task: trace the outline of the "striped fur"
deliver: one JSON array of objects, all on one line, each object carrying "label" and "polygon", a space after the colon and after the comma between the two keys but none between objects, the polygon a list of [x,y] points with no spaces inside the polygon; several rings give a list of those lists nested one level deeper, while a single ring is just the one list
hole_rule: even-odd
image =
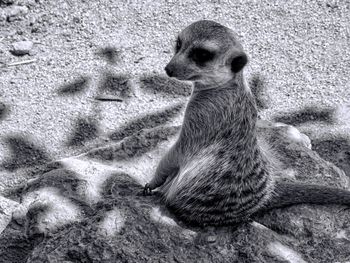
[{"label": "striped fur", "polygon": [[[272,175],[277,159],[270,156],[268,147],[260,148],[265,145],[264,141],[258,140],[256,131],[257,111],[254,98],[243,76],[242,70],[247,60],[242,48],[234,33],[229,29],[215,22],[203,20],[192,24],[180,33],[176,53],[166,68],[167,74],[178,79],[194,81],[194,88],[187,106],[181,131],[177,141],[159,163],[154,177],[150,183],[145,186],[145,194],[159,187],[169,208],[173,210],[178,217],[187,223],[199,225],[223,225],[240,223],[256,212],[264,211],[274,208],[304,203],[321,204],[341,204],[350,205],[350,191],[321,186],[274,182]],[[215,53],[210,59],[201,64],[192,57],[197,48],[203,49],[208,48]]]},{"label": "striped fur", "polygon": [[[247,91],[247,87],[239,86],[237,80],[233,80],[220,90],[210,89],[193,93],[186,110],[184,121],[178,141],[181,141],[179,171],[164,193],[168,206],[174,210],[178,216],[189,223],[217,225],[238,223],[259,209],[268,197],[272,187],[272,182],[269,176],[269,171],[257,143],[255,125],[257,114],[254,100],[251,93]],[[244,77],[240,74],[239,78]]]}]

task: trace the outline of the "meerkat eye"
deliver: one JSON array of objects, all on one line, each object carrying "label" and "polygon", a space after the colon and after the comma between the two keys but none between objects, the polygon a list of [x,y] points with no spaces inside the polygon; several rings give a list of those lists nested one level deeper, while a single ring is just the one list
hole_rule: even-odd
[{"label": "meerkat eye", "polygon": [[175,52],[177,53],[180,49],[182,44],[180,39],[178,38],[176,41]]},{"label": "meerkat eye", "polygon": [[197,48],[191,51],[190,57],[194,60],[193,61],[199,64],[203,64],[213,59],[215,54],[212,52],[208,50],[201,48]]}]

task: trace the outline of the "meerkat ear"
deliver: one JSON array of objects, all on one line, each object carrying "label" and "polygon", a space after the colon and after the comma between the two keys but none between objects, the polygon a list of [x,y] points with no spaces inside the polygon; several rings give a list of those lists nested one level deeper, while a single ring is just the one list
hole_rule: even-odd
[{"label": "meerkat ear", "polygon": [[231,64],[231,68],[232,72],[236,73],[242,70],[245,65],[247,64],[248,60],[247,55],[243,52],[240,53],[235,55],[232,60]]}]

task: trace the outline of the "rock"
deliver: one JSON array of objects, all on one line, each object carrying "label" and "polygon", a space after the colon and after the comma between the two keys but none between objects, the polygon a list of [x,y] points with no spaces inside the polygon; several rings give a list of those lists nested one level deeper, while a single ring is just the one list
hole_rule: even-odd
[{"label": "rock", "polygon": [[24,6],[20,6],[14,5],[15,6],[11,6],[4,9],[6,17],[6,19],[10,22],[14,21],[14,20],[18,19],[22,16],[27,14],[29,10],[28,7]]},{"label": "rock", "polygon": [[0,10],[0,22],[4,21],[8,18],[7,17],[5,10],[1,9]]},{"label": "rock", "polygon": [[12,217],[12,214],[15,210],[19,204],[16,202],[6,198],[2,196],[0,196],[0,233],[4,230],[10,221]]},{"label": "rock", "polygon": [[21,41],[13,43],[13,49],[10,51],[15,55],[24,55],[29,54],[33,46],[33,42],[29,41]]}]

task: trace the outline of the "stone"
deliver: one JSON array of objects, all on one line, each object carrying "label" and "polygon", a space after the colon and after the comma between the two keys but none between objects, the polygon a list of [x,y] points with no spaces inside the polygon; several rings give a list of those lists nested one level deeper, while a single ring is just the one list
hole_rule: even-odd
[{"label": "stone", "polygon": [[19,204],[16,202],[6,198],[2,196],[0,196],[0,233],[6,228],[12,217],[12,213],[15,211]]},{"label": "stone", "polygon": [[4,21],[8,18],[7,17],[5,10],[1,9],[0,10],[0,22]]},{"label": "stone", "polygon": [[14,20],[18,19],[22,16],[27,14],[29,10],[28,7],[24,6],[20,6],[14,5],[15,6],[11,6],[4,9],[6,16],[7,20],[10,22],[14,21]]},{"label": "stone", "polygon": [[33,46],[33,42],[29,41],[21,41],[13,43],[13,49],[11,51],[13,54],[18,56],[23,55],[30,54],[30,52]]}]

